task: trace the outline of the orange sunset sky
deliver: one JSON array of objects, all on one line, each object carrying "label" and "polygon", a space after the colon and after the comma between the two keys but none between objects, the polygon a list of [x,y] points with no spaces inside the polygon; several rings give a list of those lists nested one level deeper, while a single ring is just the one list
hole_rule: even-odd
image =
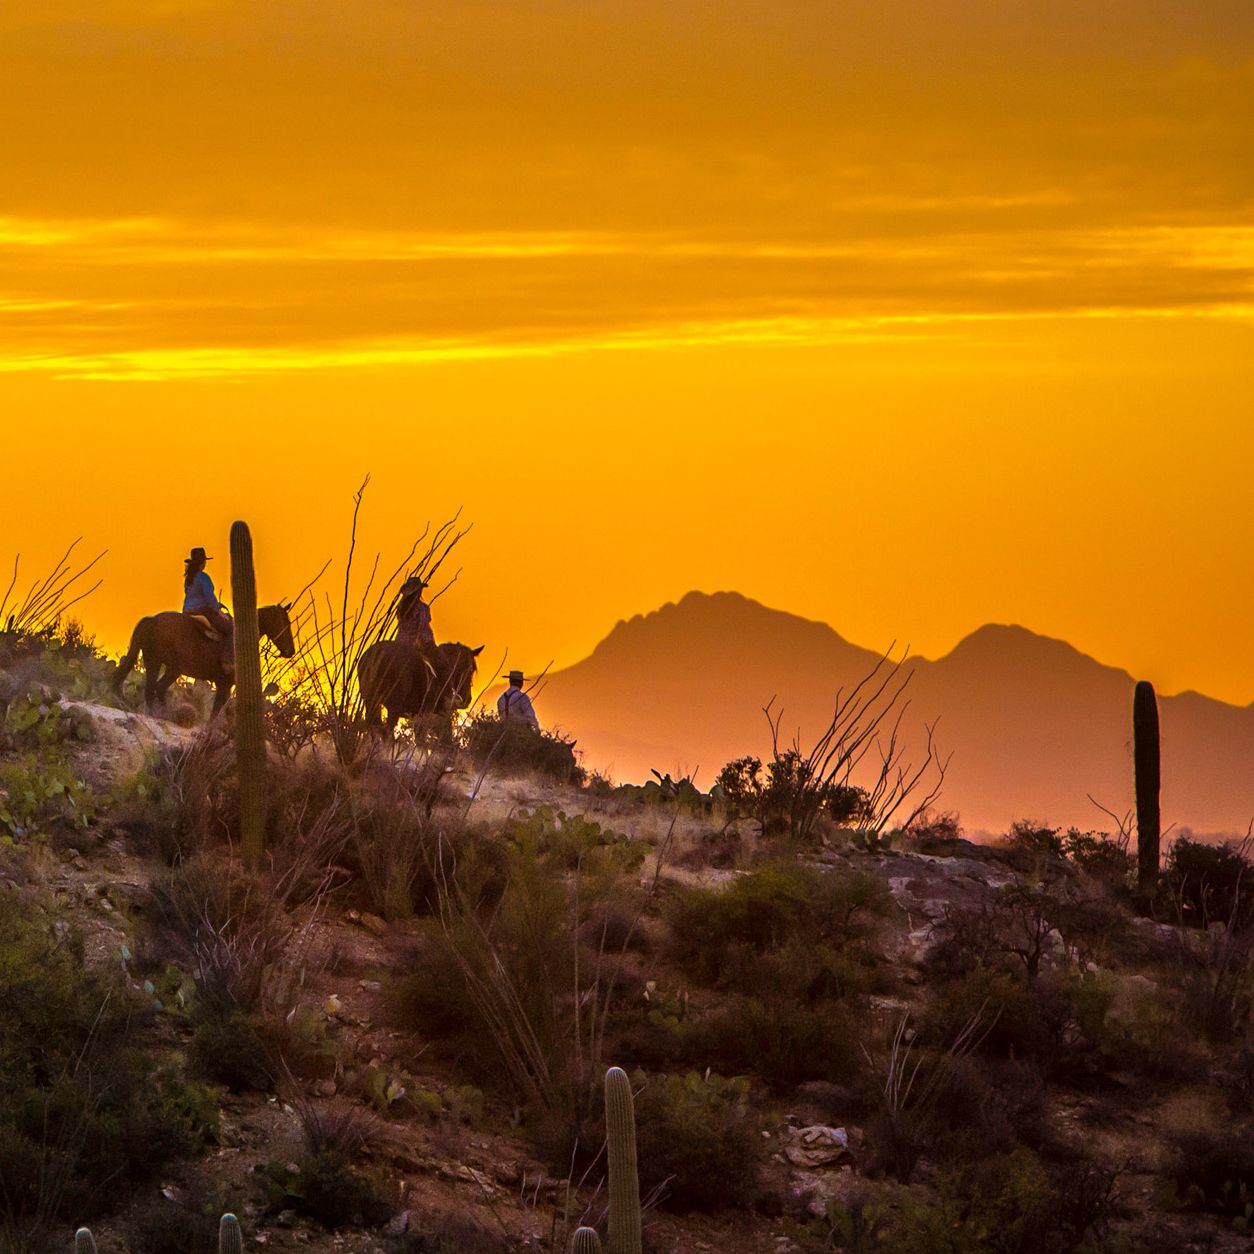
[{"label": "orange sunset sky", "polygon": [[729,588],[818,619],[868,647],[897,639],[933,656],[984,621],[1020,622],[1175,690],[1192,687],[1243,705],[1254,699],[1254,432],[1254,10],[1246,0],[510,0],[16,0],[0,5],[0,561],[20,550],[32,575],[74,536],[109,553],[84,616],[105,645],[120,647],[138,615],[178,603],[183,555],[203,543],[226,580],[226,527],[238,516],[253,525],[263,598],[292,594],[345,540],[353,488],[372,470],[362,544],[395,552],[425,520],[465,510],[462,580],[437,606],[436,630],[528,668],[576,661],[619,619],[697,589]]}]

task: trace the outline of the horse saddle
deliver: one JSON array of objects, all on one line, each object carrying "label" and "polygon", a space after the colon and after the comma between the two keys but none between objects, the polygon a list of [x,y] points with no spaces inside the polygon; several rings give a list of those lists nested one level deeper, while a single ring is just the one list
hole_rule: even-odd
[{"label": "horse saddle", "polygon": [[198,626],[206,638],[216,643],[221,642],[224,638],[207,617],[201,614],[190,613],[185,616]]}]

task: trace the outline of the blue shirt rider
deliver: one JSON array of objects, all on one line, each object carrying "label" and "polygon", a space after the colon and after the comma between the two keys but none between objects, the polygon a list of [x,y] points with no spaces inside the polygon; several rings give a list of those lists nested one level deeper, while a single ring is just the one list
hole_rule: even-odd
[{"label": "blue shirt rider", "polygon": [[205,570],[205,564],[213,558],[207,557],[203,547],[194,547],[185,561],[183,614],[203,618],[221,639],[223,647],[222,654],[222,664],[229,673],[234,667],[233,644],[233,621],[218,598],[212,581]]}]

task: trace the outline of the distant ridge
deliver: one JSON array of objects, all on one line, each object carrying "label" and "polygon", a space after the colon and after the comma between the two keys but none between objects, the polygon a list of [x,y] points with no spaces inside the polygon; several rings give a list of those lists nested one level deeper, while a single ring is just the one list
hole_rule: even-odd
[{"label": "distant ridge", "polygon": [[[787,731],[813,735],[828,719],[835,690],[862,677],[881,655],[846,640],[829,625],[769,607],[735,592],[689,593],[679,601],[617,623],[586,659],[550,676],[538,702],[542,718],[576,736],[589,766],[608,769],[620,780],[641,779],[652,769],[699,771],[698,781],[708,785],[723,762],[746,753],[765,754],[770,740],[762,708],[774,695]],[[1067,643],[1016,625],[989,624],[975,630],[938,660],[913,659],[907,734],[919,737],[922,721],[940,718],[938,738],[954,756],[941,804],[958,811],[970,829],[1001,832],[1018,817],[1088,827],[1111,824],[1088,800],[1089,793],[1119,813],[1131,807],[1131,704],[1134,676],[1098,662]],[[1254,704],[1242,708],[1191,692],[1160,699],[1163,734],[1163,811],[1165,820],[1208,832],[1243,833],[1254,814]]]}]

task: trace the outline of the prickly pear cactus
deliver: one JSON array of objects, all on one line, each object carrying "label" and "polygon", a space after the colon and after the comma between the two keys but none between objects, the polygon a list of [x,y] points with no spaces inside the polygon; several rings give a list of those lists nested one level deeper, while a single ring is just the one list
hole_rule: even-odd
[{"label": "prickly pear cactus", "polygon": [[571,1254],[602,1254],[602,1246],[596,1231],[589,1227],[579,1227],[574,1234],[571,1246]]},{"label": "prickly pear cactus", "polygon": [[266,790],[266,758],[256,590],[251,536],[246,522],[235,521],[230,531],[231,581],[235,613],[234,638],[236,694],[235,699],[235,729],[240,801],[241,846],[245,864],[252,869],[259,869],[264,854]]},{"label": "prickly pear cactus", "polygon": [[622,1069],[613,1066],[607,1073],[605,1079],[605,1100],[609,1181],[609,1217],[608,1240],[609,1254],[642,1254],[642,1232],[633,1097],[629,1079]]},{"label": "prickly pear cactus", "polygon": [[242,1254],[242,1236],[239,1222],[234,1214],[226,1213],[221,1218],[219,1228],[219,1237],[218,1248],[219,1254]]},{"label": "prickly pear cactus", "polygon": [[93,1234],[89,1228],[83,1227],[77,1230],[75,1236],[75,1254],[97,1254],[97,1247]]},{"label": "prickly pear cactus", "polygon": [[1161,769],[1159,719],[1155,692],[1151,683],[1141,680],[1135,687],[1133,717],[1134,733],[1135,800],[1137,817],[1138,881],[1141,890],[1152,891],[1157,881],[1159,866]]}]

